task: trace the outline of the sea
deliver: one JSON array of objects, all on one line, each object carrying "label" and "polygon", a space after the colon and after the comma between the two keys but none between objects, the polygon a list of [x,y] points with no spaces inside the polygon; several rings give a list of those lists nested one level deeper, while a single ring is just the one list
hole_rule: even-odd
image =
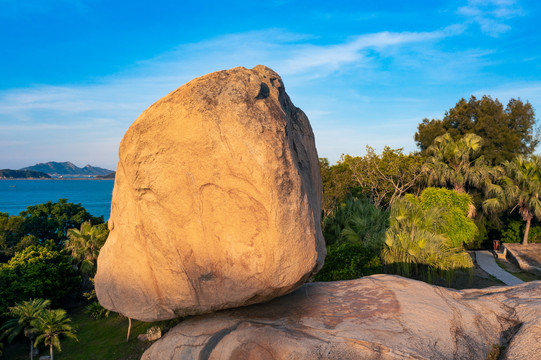
[{"label": "sea", "polygon": [[109,219],[114,180],[82,180],[48,179],[46,180],[0,180],[0,212],[6,212],[12,215],[17,215],[29,206],[44,203],[48,201],[56,202],[60,199],[66,199],[72,203],[81,204],[88,212],[94,216],[103,216],[105,220]]}]

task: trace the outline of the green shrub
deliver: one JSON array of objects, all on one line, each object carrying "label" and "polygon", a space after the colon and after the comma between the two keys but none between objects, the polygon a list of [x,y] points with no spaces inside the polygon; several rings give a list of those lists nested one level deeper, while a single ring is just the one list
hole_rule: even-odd
[{"label": "green shrub", "polygon": [[105,317],[109,317],[110,311],[101,306],[99,302],[97,301],[93,301],[92,303],[87,306],[86,305],[85,311],[87,315],[96,320],[101,319]]},{"label": "green shrub", "polygon": [[460,247],[474,242],[475,238],[478,234],[478,230],[476,225],[473,220],[467,217],[469,206],[472,202],[471,198],[468,194],[462,193],[457,193],[456,191],[442,188],[427,187],[421,194],[420,199],[421,207],[426,210],[438,207],[442,210],[441,214],[442,222],[440,225],[440,231],[448,237],[450,247]]},{"label": "green shrub", "polygon": [[514,220],[510,221],[506,228],[502,231],[501,240],[506,243],[519,243],[522,241],[523,229],[523,222]]},{"label": "green shrub", "polygon": [[370,246],[381,247],[388,226],[389,218],[388,212],[376,206],[369,200],[364,198],[360,199],[353,197],[349,197],[343,202],[337,205],[333,210],[329,216],[324,219],[322,226],[323,233],[327,246],[338,244],[345,241],[352,242],[360,242]]},{"label": "green shrub", "polygon": [[81,280],[76,271],[72,266],[70,257],[52,249],[52,244],[46,245],[33,245],[26,248],[21,252],[15,253],[14,257],[10,259],[8,263],[0,264],[0,313],[4,312],[15,303],[33,298],[43,298],[50,299],[55,306],[60,304],[61,300],[75,293],[79,286]]},{"label": "green shrub", "polygon": [[541,243],[541,226],[531,226],[528,238],[528,242],[531,243]]},{"label": "green shrub", "polygon": [[333,281],[354,279],[382,272],[382,264],[377,250],[366,246],[358,242],[351,243],[347,242],[336,245],[327,247],[327,255],[324,266],[321,270],[315,277],[315,281]]},{"label": "green shrub", "polygon": [[386,233],[385,246],[382,252],[382,259],[385,265],[386,271],[409,277],[419,277],[433,282],[436,276],[445,276],[449,284],[452,279],[455,269],[473,269],[473,264],[469,255],[460,247],[454,247],[445,232],[448,228],[446,222],[444,209],[437,206],[424,209],[417,198],[413,196],[407,196],[395,202],[391,208],[390,227]]}]

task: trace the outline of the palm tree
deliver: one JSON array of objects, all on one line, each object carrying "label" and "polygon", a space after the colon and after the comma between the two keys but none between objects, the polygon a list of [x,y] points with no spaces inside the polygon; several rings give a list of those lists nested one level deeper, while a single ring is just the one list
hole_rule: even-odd
[{"label": "palm tree", "polygon": [[367,199],[353,199],[354,209],[353,213],[345,220],[344,227],[341,233],[341,240],[351,242],[359,242],[367,246],[380,248],[385,238],[385,233],[389,226],[389,212],[377,206]]},{"label": "palm tree", "polygon": [[68,337],[78,341],[78,340],[75,334],[75,329],[70,325],[71,320],[67,315],[66,311],[62,309],[56,309],[54,310],[45,310],[40,317],[33,319],[31,323],[40,334],[35,341],[36,346],[43,341],[46,346],[48,345],[50,349],[50,360],[54,360],[53,345],[59,351],[61,351],[60,339],[60,335]]},{"label": "palm tree", "polygon": [[399,274],[409,276],[417,271],[417,265],[426,265],[428,272],[428,279],[432,282],[436,273],[445,274],[449,277],[455,268],[473,268],[471,257],[460,248],[455,248],[450,245],[448,237],[440,229],[444,222],[441,209],[437,207],[432,207],[426,210],[422,208],[417,199],[412,196],[398,199],[392,207],[390,217],[390,227],[386,234],[385,243],[382,253],[383,262],[394,267]]},{"label": "palm tree", "polygon": [[81,224],[80,230],[74,229],[69,229],[67,233],[68,237],[68,240],[65,245],[66,250],[70,251],[74,259],[80,264],[81,272],[88,274],[92,274],[95,269],[96,262],[101,248],[104,244],[108,235],[108,231],[105,224],[95,225],[93,227],[89,220]]},{"label": "palm tree", "polygon": [[[425,165],[425,169],[429,175],[428,179],[430,184],[447,187],[449,184],[453,189],[459,193],[465,193],[466,185],[478,186],[489,178],[490,174],[490,168],[486,165],[482,156],[478,157],[484,140],[479,136],[472,133],[466,134],[458,140],[454,140],[449,133],[447,133],[436,138],[433,143],[427,150],[428,157]],[[472,203],[467,217],[473,217],[475,212],[475,208]]]},{"label": "palm tree", "polygon": [[346,200],[338,204],[333,209],[329,216],[325,217],[322,223],[322,228],[327,246],[343,242],[343,241],[354,242],[360,241],[366,245],[371,245],[375,243],[381,243],[388,225],[388,212],[372,203],[369,199],[363,198],[348,197]]},{"label": "palm tree", "polygon": [[523,239],[523,244],[528,244],[528,238],[531,221],[534,217],[541,220],[541,201],[539,197],[541,193],[541,159],[538,155],[527,158],[518,155],[513,161],[506,161],[500,170],[501,175],[496,184],[492,184],[489,188],[488,193],[493,196],[483,202],[483,207],[488,211],[500,211],[506,208],[512,207],[511,212],[517,209],[522,218],[526,222],[526,226]]},{"label": "palm tree", "polygon": [[24,301],[15,305],[14,307],[10,307],[7,315],[14,318],[7,321],[0,329],[3,331],[2,338],[7,336],[8,342],[10,342],[22,332],[20,331],[24,331],[24,335],[30,339],[30,359],[33,359],[34,348],[34,344],[33,340],[36,334],[35,330],[31,327],[31,322],[40,317],[47,307],[50,306],[51,300],[36,299]]}]

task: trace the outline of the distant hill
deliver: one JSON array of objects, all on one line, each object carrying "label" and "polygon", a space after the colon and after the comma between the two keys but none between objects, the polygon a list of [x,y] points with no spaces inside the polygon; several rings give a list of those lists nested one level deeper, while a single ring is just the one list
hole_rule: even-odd
[{"label": "distant hill", "polygon": [[33,166],[26,167],[19,170],[26,170],[37,171],[45,173],[51,175],[80,175],[78,176],[89,175],[93,176],[100,175],[107,175],[114,172],[114,171],[98,167],[87,165],[82,168],[77,167],[77,166],[70,162],[50,162],[46,163],[39,163]]},{"label": "distant hill", "polygon": [[100,175],[96,176],[96,179],[115,179],[116,172],[112,172],[114,173],[111,173],[107,175]]},{"label": "distant hill", "polygon": [[0,179],[23,179],[32,178],[36,179],[43,178],[52,178],[47,174],[42,172],[29,170],[17,170],[5,169],[1,169],[0,172]]}]

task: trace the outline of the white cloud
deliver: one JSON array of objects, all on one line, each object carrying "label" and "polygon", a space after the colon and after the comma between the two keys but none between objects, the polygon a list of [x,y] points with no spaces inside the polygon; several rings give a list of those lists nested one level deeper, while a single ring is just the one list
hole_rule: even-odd
[{"label": "white cloud", "polygon": [[468,0],[468,5],[458,8],[458,13],[470,19],[470,21],[478,24],[483,32],[491,36],[496,37],[510,30],[512,28],[504,22],[515,17],[524,15],[524,12],[515,0]]},{"label": "white cloud", "polygon": [[[171,51],[154,58],[140,61],[135,67],[92,84],[68,86],[54,86],[44,85],[0,92],[0,141],[3,145],[0,154],[0,163],[13,162],[13,154],[25,152],[46,157],[47,152],[58,159],[62,153],[86,157],[111,155],[100,160],[101,165],[110,168],[115,167],[118,145],[123,134],[140,113],[152,103],[192,78],[214,71],[242,65],[250,68],[261,63],[269,66],[281,74],[296,104],[314,113],[313,126],[322,131],[317,136],[323,155],[339,147],[345,152],[356,153],[345,145],[359,144],[358,129],[368,121],[387,121],[398,113],[369,115],[368,111],[388,104],[371,104],[373,93],[359,91],[356,82],[380,82],[387,77],[386,71],[379,68],[381,57],[394,59],[397,68],[405,74],[410,70],[419,71],[425,68],[455,72],[456,69],[441,68],[449,55],[438,52],[427,57],[433,45],[442,39],[460,34],[464,30],[464,26],[456,25],[430,32],[382,32],[351,37],[340,43],[322,44],[323,40],[306,35],[290,33],[274,29],[247,33],[227,35],[198,43],[184,44]],[[411,143],[415,126],[409,125],[413,129],[396,132],[391,136],[389,131],[378,137],[375,130],[362,139],[367,142],[356,148],[363,148],[368,143],[374,145],[379,142],[395,147],[406,138]],[[352,130],[344,130],[340,144],[336,144],[336,138],[329,138],[324,128],[329,119],[342,124],[357,121]],[[349,101],[360,102],[361,109],[358,104],[345,104]],[[335,81],[344,83],[328,88]],[[24,147],[16,147],[19,142],[25,142]],[[99,144],[99,140],[105,137],[109,139]],[[460,73],[467,72],[461,64]],[[394,103],[388,95],[385,100]]]}]

